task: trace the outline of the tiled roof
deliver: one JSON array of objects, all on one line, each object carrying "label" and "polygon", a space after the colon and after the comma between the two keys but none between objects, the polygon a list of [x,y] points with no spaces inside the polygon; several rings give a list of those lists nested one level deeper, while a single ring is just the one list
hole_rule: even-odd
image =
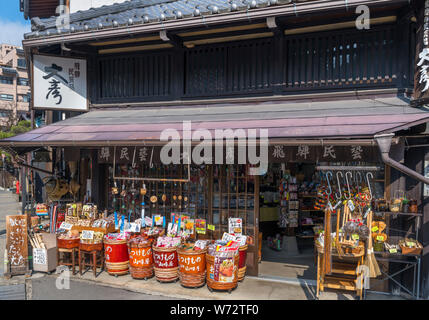
[{"label": "tiled roof", "polygon": [[97,8],[92,8],[88,10],[75,12],[70,15],[70,28],[58,30],[56,26],[57,17],[53,17],[45,19],[35,18],[32,19],[32,32],[24,35],[26,39],[40,38],[50,36],[95,30],[106,29],[146,23],[160,22],[169,20],[203,16],[221,13],[246,11],[253,9],[292,3],[293,2],[300,2],[303,0],[191,0],[131,0],[125,2]]}]

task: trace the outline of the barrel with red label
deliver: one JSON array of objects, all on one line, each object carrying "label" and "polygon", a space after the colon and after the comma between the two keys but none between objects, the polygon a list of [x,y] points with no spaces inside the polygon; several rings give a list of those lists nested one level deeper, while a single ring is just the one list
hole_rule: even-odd
[{"label": "barrel with red label", "polygon": [[104,241],[105,256],[107,272],[112,275],[126,275],[129,271],[129,259],[128,248],[126,239],[120,240],[109,239],[105,238]]},{"label": "barrel with red label", "polygon": [[171,247],[168,248],[164,247],[157,247],[153,244],[152,249],[153,253],[154,269],[156,279],[160,282],[170,282],[177,281],[179,277],[178,272],[178,266],[177,247]]},{"label": "barrel with red label", "polygon": [[245,277],[246,269],[246,264],[247,252],[248,246],[246,245],[239,247],[239,264],[238,277],[238,281],[242,281]]},{"label": "barrel with red label", "polygon": [[128,240],[128,246],[130,269],[131,276],[136,279],[147,279],[152,277],[154,273],[153,266],[152,244],[152,240],[139,237]]},{"label": "barrel with red label", "polygon": [[193,248],[178,248],[177,253],[178,253],[179,273],[179,278],[182,286],[194,288],[203,286],[205,284],[206,270],[206,254],[207,250],[205,249],[202,250]]}]

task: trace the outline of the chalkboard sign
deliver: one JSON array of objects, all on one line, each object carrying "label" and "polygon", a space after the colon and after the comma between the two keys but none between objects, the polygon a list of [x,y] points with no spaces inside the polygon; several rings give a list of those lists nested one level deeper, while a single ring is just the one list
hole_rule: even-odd
[{"label": "chalkboard sign", "polygon": [[27,215],[14,215],[12,216],[6,216],[6,245],[7,253],[8,267],[5,273],[5,276],[14,275],[25,274],[29,272],[28,263],[28,250],[27,227]]}]

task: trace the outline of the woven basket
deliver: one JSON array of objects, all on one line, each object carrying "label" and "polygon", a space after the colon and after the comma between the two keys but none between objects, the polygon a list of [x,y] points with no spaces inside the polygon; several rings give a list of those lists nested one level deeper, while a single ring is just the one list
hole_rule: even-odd
[{"label": "woven basket", "polygon": [[[152,247],[153,252],[154,264],[155,278],[160,282],[170,282],[177,281],[179,277],[178,270],[179,270],[177,258],[177,247],[170,248],[166,248],[156,247],[154,244]],[[172,257],[172,267],[155,267],[160,264],[165,264],[165,261],[159,260],[160,255],[162,257]]]},{"label": "woven basket", "polygon": [[230,291],[238,286],[238,277],[239,255],[237,251],[237,253],[234,257],[234,264],[233,281],[231,282],[221,282],[211,279],[212,272],[214,272],[214,263],[215,257],[209,254],[206,254],[207,272],[207,285],[210,289],[226,291],[232,292]]},{"label": "woven basket", "polygon": [[246,272],[246,261],[248,245],[244,245],[239,248],[239,261],[238,280],[240,282],[244,280]]},{"label": "woven basket", "polygon": [[[205,284],[206,272],[206,255],[207,249],[195,251],[194,250],[178,249],[177,251],[178,255],[179,267],[179,278],[182,286],[194,288],[203,286]],[[191,263],[192,260],[195,263]]]},{"label": "woven basket", "polygon": [[147,279],[153,277],[154,273],[153,264],[153,257],[151,249],[151,242],[150,240],[145,243],[141,243],[137,244],[128,242],[128,250],[130,258],[130,272],[132,277],[136,279]]}]

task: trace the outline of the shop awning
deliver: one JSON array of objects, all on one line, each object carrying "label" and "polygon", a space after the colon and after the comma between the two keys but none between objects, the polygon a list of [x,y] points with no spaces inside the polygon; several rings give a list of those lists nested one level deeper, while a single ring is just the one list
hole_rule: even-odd
[{"label": "shop awning", "polygon": [[410,107],[408,102],[396,97],[391,98],[316,102],[264,103],[260,104],[223,106],[215,105],[202,105],[195,107],[178,107],[148,108],[137,110],[112,110],[94,111],[40,128],[17,136],[0,141],[0,146],[73,146],[84,147],[147,144],[160,144],[160,133],[166,129],[175,129],[182,135],[183,121],[191,121],[192,130],[207,129],[214,135],[214,129],[267,129],[270,141],[282,139],[286,141],[302,139],[312,140],[329,139],[372,139],[376,134],[396,132],[429,121],[429,111]]}]

